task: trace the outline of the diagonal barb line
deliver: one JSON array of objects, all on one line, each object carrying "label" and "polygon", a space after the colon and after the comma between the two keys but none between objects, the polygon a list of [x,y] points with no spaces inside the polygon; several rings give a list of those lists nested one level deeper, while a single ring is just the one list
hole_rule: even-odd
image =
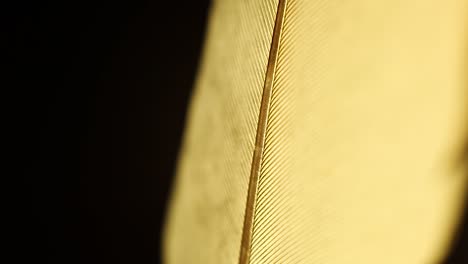
[{"label": "diagonal barb line", "polygon": [[252,160],[251,170],[248,190],[247,199],[240,251],[239,264],[247,264],[250,259],[253,229],[254,213],[257,195],[257,188],[264,148],[267,123],[273,84],[278,55],[280,38],[283,25],[284,16],[287,0],[279,0],[275,23],[268,62],[266,71],[262,98],[260,110],[255,143],[255,147]]}]

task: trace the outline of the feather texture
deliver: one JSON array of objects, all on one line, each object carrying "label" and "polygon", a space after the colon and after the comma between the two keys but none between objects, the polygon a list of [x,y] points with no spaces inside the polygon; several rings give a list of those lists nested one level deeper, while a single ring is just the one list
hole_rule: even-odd
[{"label": "feather texture", "polygon": [[[287,0],[254,0],[250,1],[218,0],[214,5],[204,57],[191,108],[166,235],[166,263],[238,263],[242,246],[248,250],[247,258],[240,257],[241,264],[282,263],[435,263],[445,254],[458,216],[464,190],[464,172],[455,169],[454,164],[464,138],[466,83],[463,60],[468,45],[467,2],[456,0],[377,0]],[[268,105],[265,125],[257,128],[265,80],[268,76],[267,65],[278,3],[286,3]],[[265,132],[258,176],[249,188],[256,136],[262,128]],[[243,226],[246,209],[253,212],[246,215],[252,226]],[[250,232],[248,239],[241,242],[242,232]],[[249,192],[254,194],[254,199],[248,199]]]}]

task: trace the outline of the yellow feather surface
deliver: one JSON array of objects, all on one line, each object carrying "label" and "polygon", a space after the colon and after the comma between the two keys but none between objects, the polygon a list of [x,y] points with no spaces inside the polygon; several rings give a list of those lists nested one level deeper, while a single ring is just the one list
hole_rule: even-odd
[{"label": "yellow feather surface", "polygon": [[201,263],[206,264],[237,263],[239,253],[249,179],[263,85],[278,1],[254,1],[224,0],[213,3],[203,58],[189,111],[183,147],[181,151],[174,191],[166,227],[165,244],[166,263]]},{"label": "yellow feather surface", "polygon": [[268,109],[261,163],[253,203],[249,205],[247,201],[252,162],[266,72],[278,4],[278,0],[220,0],[213,3],[203,58],[191,106],[166,228],[165,249],[166,263],[238,263],[242,238],[245,212],[251,206],[253,215],[248,263],[395,263],[399,264],[437,263],[446,252],[456,224],[464,190],[464,172],[455,165],[463,143],[467,117],[465,110],[468,88],[466,62],[468,47],[468,2],[461,0],[287,0],[285,8]]}]

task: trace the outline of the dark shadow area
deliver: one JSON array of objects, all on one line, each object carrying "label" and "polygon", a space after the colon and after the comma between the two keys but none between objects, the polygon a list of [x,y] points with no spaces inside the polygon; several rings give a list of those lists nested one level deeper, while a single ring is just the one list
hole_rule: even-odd
[{"label": "dark shadow area", "polygon": [[467,209],[468,202],[465,195],[464,203],[465,207],[463,210],[461,218],[458,227],[455,232],[453,240],[451,244],[451,247],[446,257],[441,263],[446,264],[464,264],[468,263],[468,234],[466,228],[468,224],[468,207]]},{"label": "dark shadow area", "polygon": [[11,112],[13,116],[14,154],[22,163],[15,170],[21,174],[22,186],[14,199],[19,202],[12,215],[19,227],[14,230],[15,243],[20,249],[13,263],[156,263],[160,262],[160,247],[161,229],[183,129],[186,109],[197,67],[205,29],[208,1],[160,1],[139,0],[135,1],[20,1],[3,4],[2,26],[7,37],[7,53],[9,64],[6,74],[12,82]]}]

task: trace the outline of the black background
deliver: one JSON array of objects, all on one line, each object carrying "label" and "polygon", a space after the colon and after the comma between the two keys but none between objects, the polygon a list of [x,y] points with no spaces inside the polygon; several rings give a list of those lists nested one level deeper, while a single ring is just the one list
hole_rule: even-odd
[{"label": "black background", "polygon": [[198,63],[202,44],[209,5],[209,1],[170,1],[138,0],[134,1],[17,1],[2,7],[2,30],[6,39],[7,67],[6,74],[13,96],[3,97],[12,103],[7,115],[13,116],[11,126],[13,149],[11,154],[21,162],[15,170],[21,174],[22,183],[20,193],[13,197],[21,203],[13,209],[14,221],[18,225],[12,242],[21,248],[10,263],[24,263],[29,260],[38,263],[160,263],[161,230],[184,125],[186,109]]}]

